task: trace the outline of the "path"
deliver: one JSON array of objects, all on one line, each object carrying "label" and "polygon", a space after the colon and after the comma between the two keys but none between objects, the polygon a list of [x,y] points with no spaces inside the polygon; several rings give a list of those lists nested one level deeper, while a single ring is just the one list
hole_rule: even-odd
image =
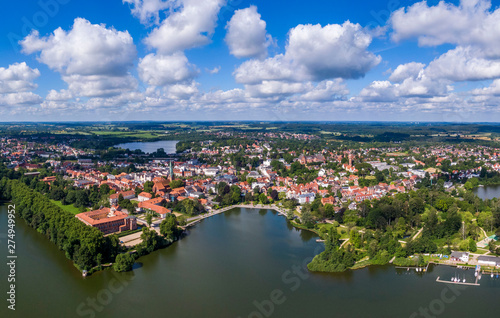
[{"label": "path", "polygon": [[488,236],[485,230],[481,227],[479,227],[483,233],[485,237],[485,238],[478,242],[476,245],[479,248],[483,248],[483,249],[488,247],[489,242],[493,240],[492,239],[488,237]]},{"label": "path", "polygon": [[423,231],[423,226],[412,238],[412,240],[415,240],[418,235]]},{"label": "path", "polygon": [[340,246],[340,248],[344,247],[342,246],[345,245],[345,242],[346,244],[349,240],[349,238],[345,239],[344,241]]}]

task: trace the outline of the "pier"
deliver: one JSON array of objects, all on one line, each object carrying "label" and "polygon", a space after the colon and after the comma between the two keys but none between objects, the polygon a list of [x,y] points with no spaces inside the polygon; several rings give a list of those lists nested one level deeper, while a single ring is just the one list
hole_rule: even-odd
[{"label": "pier", "polygon": [[481,286],[479,285],[481,284],[477,283],[478,279],[476,277],[476,281],[475,283],[458,282],[450,281],[440,280],[440,277],[437,277],[436,282],[451,284],[461,285],[474,286]]}]

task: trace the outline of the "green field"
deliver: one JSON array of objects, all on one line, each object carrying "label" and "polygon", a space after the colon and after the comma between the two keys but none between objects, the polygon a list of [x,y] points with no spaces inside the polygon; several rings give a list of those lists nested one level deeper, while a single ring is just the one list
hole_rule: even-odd
[{"label": "green field", "polygon": [[63,205],[61,202],[61,201],[50,200],[50,201],[64,210],[76,215],[77,214],[81,213],[81,211],[77,208],[72,205]]}]

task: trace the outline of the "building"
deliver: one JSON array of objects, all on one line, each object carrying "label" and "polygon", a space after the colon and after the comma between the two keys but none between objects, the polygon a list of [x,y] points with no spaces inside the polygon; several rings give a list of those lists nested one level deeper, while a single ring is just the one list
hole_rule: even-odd
[{"label": "building", "polygon": [[469,261],[469,253],[467,252],[462,252],[454,251],[453,253],[452,251],[450,258],[452,261],[459,262],[459,261],[461,262],[468,263]]},{"label": "building", "polygon": [[153,197],[152,196],[150,193],[145,192],[141,192],[138,196],[137,198],[139,202],[141,202],[149,200]]},{"label": "building", "polygon": [[499,267],[500,267],[500,257],[488,256],[479,256],[478,259],[478,265],[486,266]]},{"label": "building", "polygon": [[129,191],[124,191],[113,194],[111,194],[109,198],[110,202],[110,205],[114,205],[117,204],[118,200],[120,195],[122,195],[123,199],[131,199],[135,198],[135,191],[131,190]]},{"label": "building", "polygon": [[214,177],[219,173],[219,169],[215,167],[210,167],[212,168],[207,168],[203,171],[206,176]]},{"label": "building", "polygon": [[56,176],[50,176],[48,177],[43,178],[45,179],[39,180],[43,182],[44,182],[48,184],[50,184],[55,181],[56,181]]},{"label": "building", "polygon": [[160,205],[164,202],[164,198],[156,198],[154,199],[149,200],[141,202],[140,202],[138,206],[139,210],[143,212],[152,211],[158,214],[159,214],[160,218],[164,219],[168,213],[172,213],[170,212],[172,211]]},{"label": "building", "polygon": [[306,194],[302,194],[297,197],[298,201],[299,204],[303,204],[313,202],[315,198],[315,194],[313,193],[304,193]]},{"label": "building", "polygon": [[129,230],[135,230],[137,227],[136,218],[125,213],[111,208],[102,208],[102,209],[81,213],[74,216],[87,225],[94,227],[98,229],[105,234],[107,234]]}]

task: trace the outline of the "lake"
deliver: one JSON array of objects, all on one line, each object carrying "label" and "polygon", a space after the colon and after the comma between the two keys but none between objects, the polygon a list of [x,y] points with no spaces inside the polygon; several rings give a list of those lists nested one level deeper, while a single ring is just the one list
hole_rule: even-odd
[{"label": "lake", "polygon": [[487,186],[475,188],[473,191],[479,198],[484,199],[482,200],[487,199],[500,198],[500,185],[487,185]]},{"label": "lake", "polygon": [[113,146],[115,147],[133,150],[139,149],[145,153],[152,153],[156,151],[162,147],[167,154],[171,154],[176,153],[176,144],[179,142],[175,140],[161,140],[163,141],[147,142],[136,142],[124,143]]},{"label": "lake", "polygon": [[[284,218],[271,211],[252,209],[235,209],[207,219],[190,229],[187,236],[167,248],[141,258],[132,272],[118,273],[108,270],[84,278],[55,246],[19,219],[17,225],[16,312],[8,311],[5,297],[1,304],[0,317],[153,317],[254,318],[275,317],[279,318],[370,317],[484,317],[497,315],[500,280],[482,276],[481,286],[458,289],[435,281],[438,276],[446,280],[458,273],[467,275],[468,281],[472,281],[473,271],[459,271],[443,266],[436,266],[424,275],[397,269],[392,266],[380,266],[334,274],[315,274],[307,272],[303,267],[315,254],[323,250],[323,243],[317,243],[315,233],[294,229]],[[4,264],[0,268],[0,279],[4,297],[7,291],[6,240],[7,206],[0,206],[0,249]],[[420,310],[430,312],[431,316],[420,315]]]}]

